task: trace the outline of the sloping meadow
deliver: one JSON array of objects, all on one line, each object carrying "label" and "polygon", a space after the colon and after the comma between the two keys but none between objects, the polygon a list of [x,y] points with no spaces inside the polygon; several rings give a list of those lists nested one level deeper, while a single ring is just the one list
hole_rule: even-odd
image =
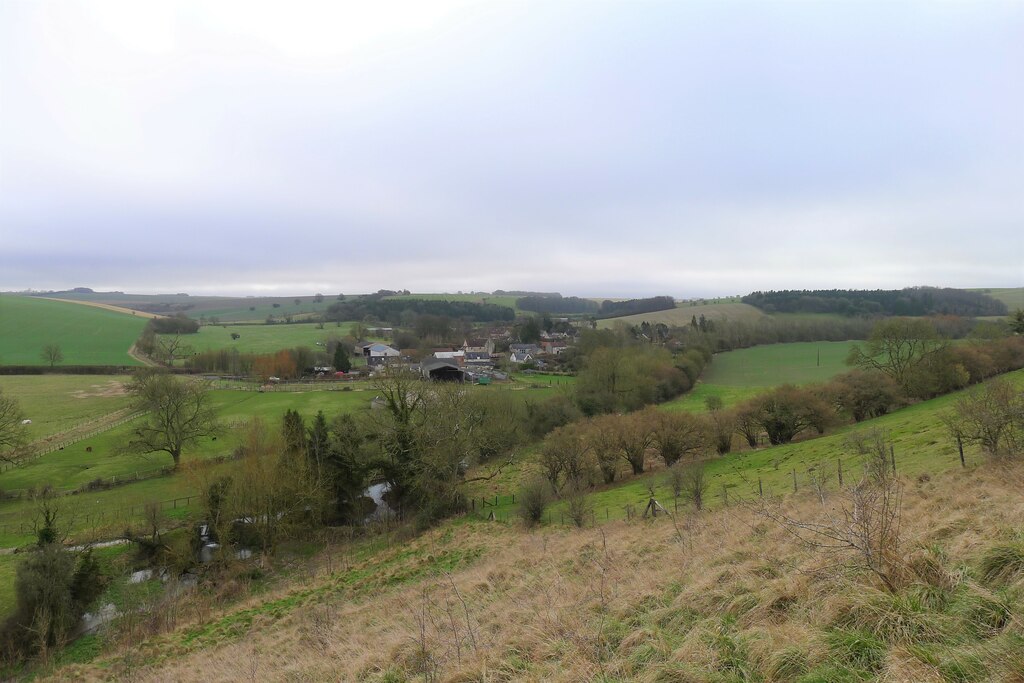
[{"label": "sloping meadow", "polygon": [[[56,669],[52,680],[113,679],[199,681],[269,680],[470,681],[533,680],[745,681],[944,681],[1021,680],[1024,670],[1024,465],[992,462],[967,471],[904,480],[900,557],[906,571],[897,589],[888,591],[853,551],[812,547],[754,505],[736,505],[703,514],[681,513],[674,519],[619,521],[580,530],[552,526],[528,533],[518,525],[458,520],[403,543],[362,552],[347,547],[320,556],[291,586],[220,612],[174,608],[182,615],[177,629],[141,642],[124,637],[91,663]],[[850,501],[837,492],[822,500],[803,492],[780,502],[788,519],[834,524]]]}]

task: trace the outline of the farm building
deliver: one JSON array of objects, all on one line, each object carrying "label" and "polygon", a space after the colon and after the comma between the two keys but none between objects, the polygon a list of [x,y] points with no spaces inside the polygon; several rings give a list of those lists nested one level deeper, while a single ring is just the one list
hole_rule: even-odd
[{"label": "farm building", "polygon": [[437,381],[449,381],[464,382],[466,378],[466,373],[460,368],[458,364],[450,360],[433,358],[424,360],[420,365],[420,370],[424,379],[429,379]]},{"label": "farm building", "polygon": [[401,356],[400,351],[385,344],[377,343],[372,343],[363,348],[363,354],[366,359],[367,365],[371,367],[375,367],[388,364],[397,361]]}]

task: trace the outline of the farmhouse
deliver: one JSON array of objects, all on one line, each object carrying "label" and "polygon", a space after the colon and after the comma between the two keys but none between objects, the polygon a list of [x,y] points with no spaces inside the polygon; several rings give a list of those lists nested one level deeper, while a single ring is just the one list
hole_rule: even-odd
[{"label": "farmhouse", "polygon": [[385,344],[377,343],[371,343],[363,349],[363,354],[369,367],[376,367],[397,361],[401,355],[400,351]]},{"label": "farmhouse", "polygon": [[535,356],[541,353],[541,348],[536,344],[529,344],[515,343],[510,345],[509,350],[514,354]]}]

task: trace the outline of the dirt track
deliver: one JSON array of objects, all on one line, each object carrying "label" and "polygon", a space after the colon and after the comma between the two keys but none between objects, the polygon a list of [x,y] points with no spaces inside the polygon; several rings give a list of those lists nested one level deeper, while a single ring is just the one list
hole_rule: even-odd
[{"label": "dirt track", "polygon": [[138,311],[128,308],[95,302],[91,302],[50,297],[36,297],[45,299],[89,306],[100,308],[112,311],[136,316],[147,319],[165,317],[160,315],[146,312]]}]

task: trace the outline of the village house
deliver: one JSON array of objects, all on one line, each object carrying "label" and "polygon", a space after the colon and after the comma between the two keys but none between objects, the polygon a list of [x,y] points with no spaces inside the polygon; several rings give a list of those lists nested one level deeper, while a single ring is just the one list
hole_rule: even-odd
[{"label": "village house", "polygon": [[523,351],[518,352],[514,351],[510,355],[509,362],[513,364],[522,364],[533,360],[533,355]]},{"label": "village house", "polygon": [[369,367],[376,367],[389,364],[397,361],[400,357],[400,351],[382,343],[371,343],[363,349],[363,354]]},{"label": "village house", "polygon": [[541,348],[536,344],[529,344],[515,343],[510,345],[509,350],[513,354],[536,356],[542,352]]}]

